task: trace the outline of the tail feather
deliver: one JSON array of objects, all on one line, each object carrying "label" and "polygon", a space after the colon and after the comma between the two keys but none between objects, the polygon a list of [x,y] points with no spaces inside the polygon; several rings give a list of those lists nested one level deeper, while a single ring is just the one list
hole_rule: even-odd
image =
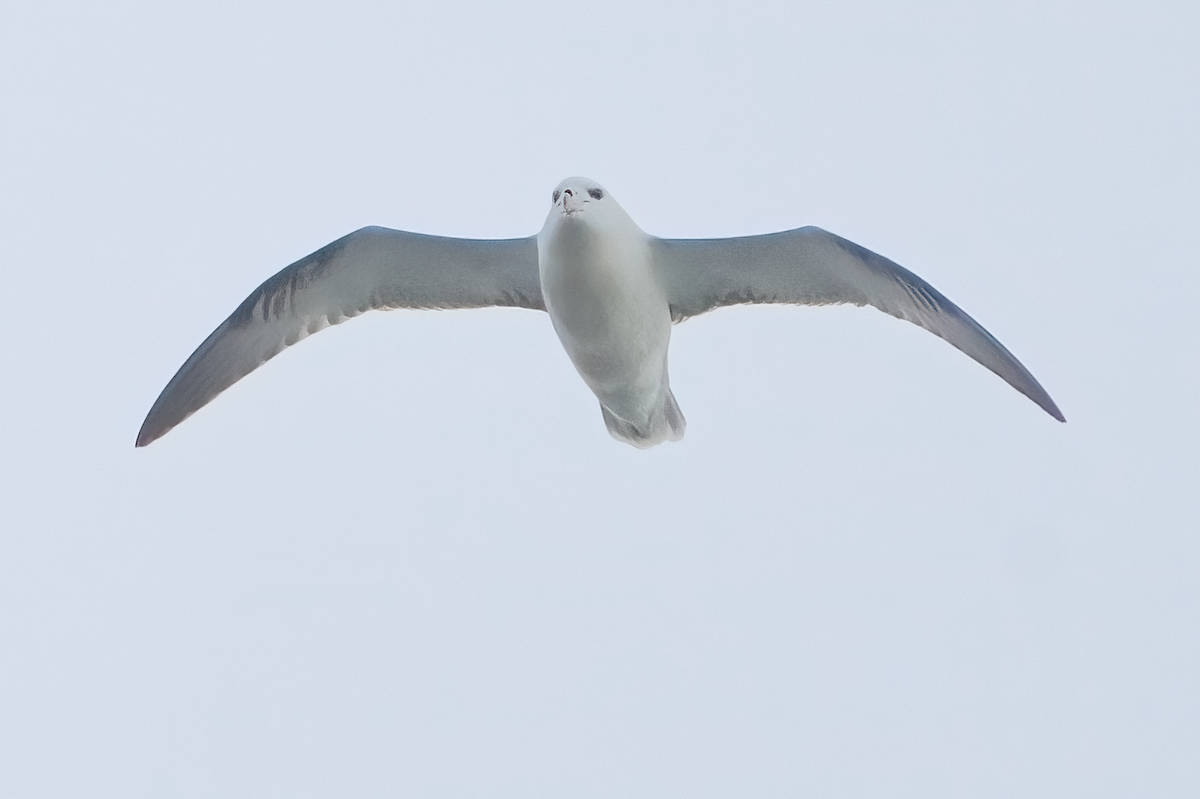
[{"label": "tail feather", "polygon": [[686,421],[671,391],[667,388],[662,401],[643,423],[636,423],[617,416],[601,403],[602,414],[608,430],[614,438],[642,449],[648,448],[666,441],[677,441],[683,438],[686,425]]}]

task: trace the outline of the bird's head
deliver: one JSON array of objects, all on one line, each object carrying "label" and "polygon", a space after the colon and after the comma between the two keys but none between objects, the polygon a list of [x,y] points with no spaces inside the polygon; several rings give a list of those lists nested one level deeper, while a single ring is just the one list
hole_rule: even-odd
[{"label": "bird's head", "polygon": [[612,203],[605,189],[593,180],[581,177],[571,177],[562,181],[552,192],[552,211],[568,218],[598,210],[607,203]]}]

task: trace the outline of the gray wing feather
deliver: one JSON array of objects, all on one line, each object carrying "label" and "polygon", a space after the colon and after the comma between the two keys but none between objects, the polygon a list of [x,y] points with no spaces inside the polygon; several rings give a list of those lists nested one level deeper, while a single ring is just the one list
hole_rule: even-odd
[{"label": "gray wing feather", "polygon": [[254,291],[194,352],[160,394],[140,430],[136,444],[141,447],[159,438],[219,394],[285,348],[313,333],[373,309],[402,308],[463,308],[506,306],[545,310],[540,284],[536,238],[490,241],[436,237],[370,226],[347,235],[277,273]]},{"label": "gray wing feather", "polygon": [[991,370],[1059,421],[1065,421],[1058,407],[1027,369],[982,326],[921,278],[889,260],[854,243],[815,227],[807,227],[775,234],[715,240],[653,240],[655,267],[666,289],[675,322],[721,306],[748,303],[779,303],[813,305],[850,303],[860,306],[869,304],[893,316],[912,322],[939,336]]}]

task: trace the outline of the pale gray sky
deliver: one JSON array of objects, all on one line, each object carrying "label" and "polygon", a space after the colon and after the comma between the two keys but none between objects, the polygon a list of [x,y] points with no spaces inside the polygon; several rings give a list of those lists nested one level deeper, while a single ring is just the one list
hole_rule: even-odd
[{"label": "pale gray sky", "polygon": [[[15,797],[794,797],[1195,797],[1200,788],[1200,576],[1196,230],[1200,212],[1200,13],[1195,3],[750,3],[722,9],[693,4],[67,3],[7,1],[0,13],[0,231],[9,337],[0,347],[0,795]],[[690,425],[685,440],[644,452],[614,442],[542,313],[511,310],[371,313],[291,348],[146,450],[132,442],[156,394],[195,347],[262,279],[363,224],[467,237],[523,237],[540,229],[554,184],[573,173],[600,180],[647,232],[708,238],[819,225],[887,255],[928,280],[991,330],[1043,383],[1070,421],[1062,426],[977,364],[925,332],[867,308],[735,308],[675,327],[671,383]]]}]

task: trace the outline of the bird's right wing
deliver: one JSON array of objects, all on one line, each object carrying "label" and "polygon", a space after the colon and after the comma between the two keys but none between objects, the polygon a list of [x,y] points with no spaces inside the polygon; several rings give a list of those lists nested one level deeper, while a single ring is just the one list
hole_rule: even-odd
[{"label": "bird's right wing", "polygon": [[673,319],[679,321],[721,306],[748,303],[776,303],[810,305],[843,304],[870,305],[893,316],[909,321],[939,336],[1004,379],[1057,420],[1066,421],[1054,402],[1032,375],[995,337],[928,283],[901,266],[857,244],[816,227],[807,227],[778,233],[725,239],[687,240],[651,239],[654,267],[667,292]]},{"label": "bird's right wing", "polygon": [[510,240],[468,240],[424,235],[370,226],[347,235],[280,271],[255,290],[196,350],[162,391],[139,432],[136,444],[143,447],[166,433],[231,385],[287,347],[324,328],[373,309],[404,308],[463,308],[506,306],[545,310],[540,284],[536,237]]}]

